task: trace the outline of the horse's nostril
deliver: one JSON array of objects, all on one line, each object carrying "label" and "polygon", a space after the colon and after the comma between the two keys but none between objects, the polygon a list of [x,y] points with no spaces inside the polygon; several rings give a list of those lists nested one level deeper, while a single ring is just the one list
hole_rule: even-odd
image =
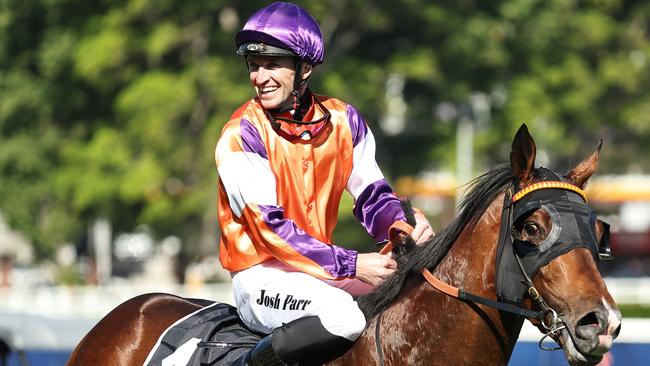
[{"label": "horse's nostril", "polygon": [[600,331],[604,325],[600,318],[596,312],[590,312],[583,317],[577,322],[576,327],[576,334],[579,338],[584,339],[590,339],[596,336]]},{"label": "horse's nostril", "polygon": [[578,327],[585,326],[598,326],[600,322],[599,321],[598,317],[595,312],[590,312],[578,321],[577,325]]}]

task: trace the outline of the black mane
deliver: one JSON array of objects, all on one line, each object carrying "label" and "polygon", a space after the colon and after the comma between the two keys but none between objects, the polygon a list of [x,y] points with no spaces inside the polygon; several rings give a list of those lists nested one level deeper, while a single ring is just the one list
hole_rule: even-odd
[{"label": "black mane", "polygon": [[408,277],[413,274],[419,274],[420,269],[425,268],[434,269],[441,261],[463,229],[468,225],[476,221],[488,207],[513,181],[514,177],[509,164],[503,164],[489,171],[468,184],[469,190],[461,202],[459,215],[452,223],[439,233],[429,242],[415,248],[409,253],[398,259],[398,270],[371,293],[358,298],[358,302],[367,319],[371,319],[391,304],[398,295]]}]

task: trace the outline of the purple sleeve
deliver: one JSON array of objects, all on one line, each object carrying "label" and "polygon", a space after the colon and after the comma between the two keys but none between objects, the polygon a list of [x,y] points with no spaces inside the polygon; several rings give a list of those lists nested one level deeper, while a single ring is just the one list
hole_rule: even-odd
[{"label": "purple sleeve", "polygon": [[348,104],[347,109],[348,122],[350,127],[353,143],[353,147],[356,147],[361,140],[365,137],[368,131],[368,127],[359,113],[353,106]]},{"label": "purple sleeve", "polygon": [[314,238],[298,227],[293,220],[284,218],[284,211],[281,207],[275,206],[263,206],[259,206],[262,213],[266,225],[295,251],[319,264],[322,268],[336,278],[349,277],[353,277],[356,273],[356,267],[357,251],[346,249],[338,246],[326,244]]},{"label": "purple sleeve", "polygon": [[355,202],[354,210],[354,214],[368,232],[375,240],[379,241],[387,239],[388,235],[388,230],[393,223],[398,220],[406,220],[398,198],[396,197],[391,188],[385,180],[380,180],[367,186]]},{"label": "purple sleeve", "polygon": [[240,123],[240,130],[242,141],[243,146],[243,150],[247,152],[253,152],[268,160],[268,156],[265,148],[259,133],[255,127],[246,119],[242,119]]}]

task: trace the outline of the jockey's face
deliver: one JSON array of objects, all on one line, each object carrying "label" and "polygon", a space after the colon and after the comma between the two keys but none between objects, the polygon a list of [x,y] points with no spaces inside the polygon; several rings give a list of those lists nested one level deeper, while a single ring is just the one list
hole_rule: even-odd
[{"label": "jockey's face", "polygon": [[[265,109],[276,109],[293,102],[292,94],[295,71],[295,58],[287,56],[270,56],[248,55],[247,60],[250,80],[262,104]],[[311,73],[311,66],[308,65],[308,72],[303,66],[303,79]]]}]

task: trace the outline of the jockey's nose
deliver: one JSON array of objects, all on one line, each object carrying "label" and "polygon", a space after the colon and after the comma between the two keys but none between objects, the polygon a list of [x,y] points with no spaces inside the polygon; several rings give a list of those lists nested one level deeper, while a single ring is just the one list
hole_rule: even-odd
[{"label": "jockey's nose", "polygon": [[269,72],[270,71],[265,68],[260,66],[256,71],[255,78],[255,80],[254,80],[257,85],[261,85],[269,79]]}]

